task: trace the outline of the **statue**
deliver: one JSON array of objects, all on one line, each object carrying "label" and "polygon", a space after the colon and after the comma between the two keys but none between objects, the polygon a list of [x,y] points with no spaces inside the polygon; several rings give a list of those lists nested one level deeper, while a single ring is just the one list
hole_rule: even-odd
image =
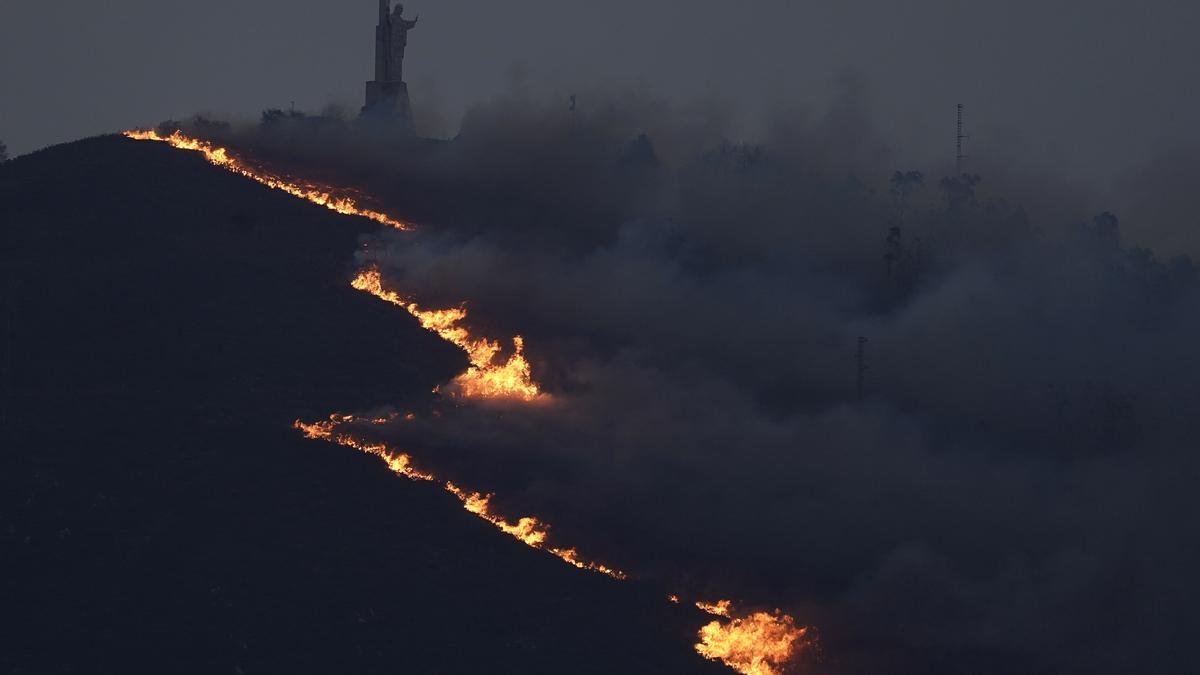
[{"label": "statue", "polygon": [[376,30],[375,79],[367,83],[366,102],[362,112],[363,117],[375,123],[411,135],[413,131],[411,108],[407,87],[403,79],[403,64],[408,32],[417,25],[418,19],[408,20],[403,17],[403,4],[398,4],[392,9],[390,0],[379,0],[379,23]]},{"label": "statue", "polygon": [[415,27],[419,18],[410,21],[402,17],[403,5],[399,3],[394,9],[390,9],[390,0],[380,0],[379,24],[376,33],[376,82],[403,82],[403,62],[407,41],[408,31]]},{"label": "statue", "polygon": [[390,18],[391,47],[388,72],[392,80],[403,81],[403,62],[407,41],[408,31],[415,27],[419,19],[419,16],[410,21],[402,17],[403,5],[397,3]]}]

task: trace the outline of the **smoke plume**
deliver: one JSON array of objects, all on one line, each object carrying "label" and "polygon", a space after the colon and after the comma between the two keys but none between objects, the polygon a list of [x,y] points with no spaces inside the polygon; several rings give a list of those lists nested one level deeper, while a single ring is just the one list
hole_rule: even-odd
[{"label": "smoke plume", "polygon": [[[337,119],[272,119],[253,129],[208,131],[242,147],[356,183],[420,226],[414,232],[382,232],[365,243],[355,267],[377,266],[385,285],[439,307],[467,302],[474,328],[493,336],[523,335],[535,377],[552,398],[546,405],[435,403],[439,414],[395,423],[383,435],[454,479],[495,491],[513,507],[539,514],[630,572],[697,594],[713,589],[765,607],[781,607],[820,631],[823,673],[1069,673],[1182,672],[1184,645],[1200,628],[1191,610],[1198,597],[1196,410],[1200,394],[1191,364],[1200,335],[1200,292],[1185,233],[1165,202],[1141,228],[1179,246],[1158,253],[1124,244],[1119,216],[1093,210],[1073,191],[994,168],[954,178],[904,165],[892,156],[852,82],[839,102],[820,115],[778,109],[759,144],[726,141],[732,114],[725,105],[667,103],[642,94],[598,95],[574,113],[557,97],[523,89],[472,108],[453,142],[371,142]],[[1148,176],[1131,182],[1138,198],[1151,193]],[[859,386],[858,338],[867,338]]]}]

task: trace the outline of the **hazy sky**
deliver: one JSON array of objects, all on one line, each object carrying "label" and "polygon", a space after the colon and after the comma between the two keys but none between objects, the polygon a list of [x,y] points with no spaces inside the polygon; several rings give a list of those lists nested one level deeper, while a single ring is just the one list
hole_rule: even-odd
[{"label": "hazy sky", "polygon": [[[1200,51],[1195,36],[1200,5],[1186,0],[1012,0],[986,3],[957,0],[758,0],[718,3],[711,0],[510,0],[414,0],[406,5],[422,22],[411,36],[406,71],[414,93],[456,119],[467,104],[507,87],[517,66],[524,67],[530,80],[570,92],[600,85],[636,85],[677,98],[722,95],[744,106],[750,119],[769,100],[822,106],[837,75],[851,68],[862,74],[888,136],[904,156],[951,152],[953,104],[967,103],[975,154],[1022,158],[1033,168],[1063,168],[1095,181],[1169,144],[1200,140],[1194,121],[1200,111]],[[219,0],[185,3],[139,0],[75,3],[9,0],[0,5],[0,136],[15,155],[81,136],[205,112],[252,116],[265,107],[321,108],[331,101],[357,107],[372,69],[375,0],[295,0],[286,3]]]}]

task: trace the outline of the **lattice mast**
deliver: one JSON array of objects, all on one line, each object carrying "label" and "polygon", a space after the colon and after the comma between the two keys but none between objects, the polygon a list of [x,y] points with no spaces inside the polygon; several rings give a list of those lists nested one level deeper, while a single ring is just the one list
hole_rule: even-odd
[{"label": "lattice mast", "polygon": [[957,104],[956,137],[956,175],[961,176],[963,173],[964,160],[969,157],[965,152],[965,141],[971,137],[964,134],[964,115],[965,109],[964,104]]}]

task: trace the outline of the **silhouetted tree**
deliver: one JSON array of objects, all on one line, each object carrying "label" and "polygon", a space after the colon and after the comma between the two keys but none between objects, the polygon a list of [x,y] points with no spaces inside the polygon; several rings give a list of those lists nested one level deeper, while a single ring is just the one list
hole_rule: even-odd
[{"label": "silhouetted tree", "polygon": [[902,225],[904,216],[907,211],[909,198],[915,192],[924,186],[924,175],[918,171],[912,171],[904,172],[896,171],[890,180],[889,192],[892,196],[896,206],[897,219]]},{"label": "silhouetted tree", "polygon": [[[1126,251],[1124,264],[1122,268],[1123,275],[1138,292],[1140,301],[1154,305],[1166,305],[1174,302],[1194,289],[1197,281],[1197,272],[1194,264],[1188,256],[1176,257],[1166,264],[1158,260],[1151,250],[1143,248],[1133,248]],[[1143,309],[1150,308],[1143,304]]]},{"label": "silhouetted tree", "polygon": [[278,124],[288,119],[304,119],[305,113],[293,111],[286,111],[279,109],[265,109],[261,115],[261,125],[265,127],[271,125]]},{"label": "silhouetted tree", "polygon": [[1078,245],[1094,259],[1105,261],[1116,269],[1125,265],[1126,252],[1121,247],[1121,240],[1119,220],[1115,215],[1109,212],[1104,212],[1094,217],[1091,222],[1081,224],[1075,229]]},{"label": "silhouetted tree", "polygon": [[982,182],[982,178],[977,174],[964,174],[958,177],[947,177],[940,180],[940,185],[946,195],[949,211],[960,211],[965,207],[977,204],[975,188]]},{"label": "silhouetted tree", "polygon": [[1173,280],[1182,287],[1187,288],[1192,288],[1196,287],[1200,276],[1194,262],[1190,256],[1182,255],[1172,259],[1170,263],[1170,273]]},{"label": "silhouetted tree", "polygon": [[191,121],[191,127],[204,134],[208,134],[228,132],[232,126],[227,122],[218,120],[211,120],[206,117],[201,115],[197,115]]},{"label": "silhouetted tree", "polygon": [[176,120],[165,120],[156,126],[156,132],[162,136],[168,136],[182,129],[182,123]]},{"label": "silhouetted tree", "polygon": [[631,166],[653,168],[659,166],[659,161],[653,145],[648,136],[643,133],[635,140],[630,142],[622,158],[622,163],[627,166]]},{"label": "silhouetted tree", "polygon": [[1112,212],[1105,212],[1093,218],[1093,222],[1088,231],[1095,243],[1104,250],[1114,250],[1119,249],[1120,245],[1119,219]]},{"label": "silhouetted tree", "polygon": [[748,171],[757,167],[764,160],[765,152],[763,146],[747,144],[732,144],[724,141],[718,151],[706,153],[704,157],[709,163],[718,166],[731,168],[736,171]]},{"label": "silhouetted tree", "polygon": [[906,254],[903,243],[902,228],[893,226],[889,229],[889,233],[885,242],[885,253],[884,258],[887,268],[887,274],[889,279],[893,278],[896,266],[901,262]]},{"label": "silhouetted tree", "polygon": [[[267,109],[262,112],[260,126],[261,131],[287,135],[294,133],[302,134],[340,132],[346,129],[346,121],[334,115],[320,114],[311,115],[302,111],[295,110]],[[210,129],[207,131],[225,131],[225,129]]]},{"label": "silhouetted tree", "polygon": [[892,226],[889,230],[885,243],[885,249],[884,260],[886,265],[888,282],[894,284],[893,288],[903,294],[911,291],[916,284],[921,273],[922,263],[921,238],[913,238],[911,247],[906,243],[901,226]]},{"label": "silhouetted tree", "polygon": [[0,141],[0,162],[8,161],[7,148],[6,144],[2,141]]}]

